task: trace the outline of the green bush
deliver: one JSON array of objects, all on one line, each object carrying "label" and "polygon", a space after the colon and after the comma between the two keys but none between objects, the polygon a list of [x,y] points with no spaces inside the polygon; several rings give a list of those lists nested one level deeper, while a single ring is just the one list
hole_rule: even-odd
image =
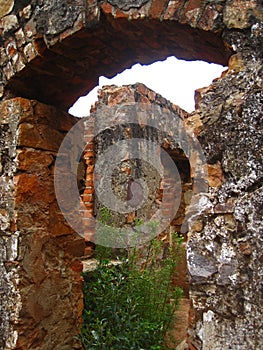
[{"label": "green bush", "polygon": [[112,264],[109,249],[97,247],[97,254],[99,262],[98,268],[94,271],[84,274],[84,300],[83,325],[80,337],[85,350],[97,349],[102,350],[130,350],[134,349],[143,350],[149,350],[166,349],[165,338],[167,331],[173,323],[175,311],[182,293],[181,289],[172,285],[171,280],[181,249],[181,239],[174,235],[173,243],[169,248],[163,259],[163,244],[159,241],[155,240],[143,249],[135,249],[127,251],[120,251],[119,264]]}]

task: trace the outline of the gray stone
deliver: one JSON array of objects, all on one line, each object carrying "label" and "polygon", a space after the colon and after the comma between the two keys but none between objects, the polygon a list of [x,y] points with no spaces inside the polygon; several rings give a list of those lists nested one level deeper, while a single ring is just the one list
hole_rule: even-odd
[{"label": "gray stone", "polygon": [[108,0],[107,2],[114,6],[115,6],[120,9],[126,11],[132,8],[140,8],[143,4],[147,3],[148,0],[135,0],[131,1],[121,0]]}]

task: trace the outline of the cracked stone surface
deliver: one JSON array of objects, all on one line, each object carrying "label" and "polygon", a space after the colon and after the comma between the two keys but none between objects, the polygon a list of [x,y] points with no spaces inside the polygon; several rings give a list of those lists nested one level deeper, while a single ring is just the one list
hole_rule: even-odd
[{"label": "cracked stone surface", "polygon": [[1,306],[0,349],[77,349],[81,346],[72,339],[80,329],[82,305],[80,272],[82,268],[79,258],[85,248],[84,242],[72,232],[58,209],[53,189],[53,167],[60,141],[76,120],[65,112],[80,95],[87,93],[96,85],[100,75],[111,77],[138,62],[146,64],[174,55],[187,60],[201,60],[228,65],[228,70],[208,87],[196,91],[196,110],[185,118],[185,124],[200,143],[207,159],[208,189],[191,203],[188,214],[197,213],[189,226],[187,247],[190,290],[190,308],[187,343],[190,349],[205,350],[238,349],[260,349],[263,339],[262,328],[262,176],[263,98],[262,94],[263,12],[262,2],[254,0],[174,1],[144,0],[131,2],[84,0],[25,0],[21,1],[0,1],[0,186],[0,300]]}]

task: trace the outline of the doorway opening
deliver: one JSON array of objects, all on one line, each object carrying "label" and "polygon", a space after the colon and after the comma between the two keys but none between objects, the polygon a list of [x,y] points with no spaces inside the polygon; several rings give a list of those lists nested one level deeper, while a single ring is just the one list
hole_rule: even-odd
[{"label": "doorway opening", "polygon": [[[95,175],[95,179],[102,179],[108,175],[107,186],[91,184],[90,171],[86,173],[88,184],[87,195],[93,198],[93,202],[87,201],[87,214],[93,213],[94,217],[99,217],[101,209],[105,209],[99,198],[104,192],[113,199],[110,204],[114,207],[109,217],[121,227],[131,227],[136,219],[146,222],[161,205],[161,220],[166,218],[171,219],[168,224],[157,237],[163,242],[164,251],[169,248],[173,232],[183,235],[183,250],[181,260],[177,267],[171,283],[182,288],[184,295],[180,309],[180,332],[172,334],[183,342],[187,335],[189,303],[189,282],[187,276],[186,244],[187,240],[187,226],[185,220],[187,208],[193,194],[193,182],[190,163],[180,144],[180,133],[178,129],[183,128],[183,120],[188,114],[141,83],[121,87],[113,86],[107,86],[101,89],[99,101],[92,110],[91,117],[86,117],[88,123],[91,119],[94,123],[93,130],[97,130],[96,124],[101,125],[106,118],[115,122],[109,127],[105,127],[102,132],[95,135],[93,153],[89,147],[85,157],[87,163],[87,167],[96,165],[96,160],[105,157],[104,161],[106,165],[105,170]],[[132,111],[136,111],[137,123],[129,124],[119,123],[116,119],[116,114],[125,115],[128,120],[132,118]],[[133,209],[125,214],[121,214],[114,208],[118,200],[122,200],[125,206],[127,202]],[[155,129],[145,124],[144,116],[156,119],[156,126],[161,119],[164,123],[161,130]],[[140,209],[134,209],[143,200],[143,186],[140,182],[140,178],[147,184],[147,199]],[[146,148],[146,153],[151,154],[144,158],[145,146],[144,141],[150,141],[158,146],[152,150]],[[157,158],[161,158],[162,177],[151,164],[151,160],[154,165],[158,162]],[[111,154],[111,158],[106,158],[106,151],[119,143],[120,147]],[[161,156],[159,148],[165,153],[172,162],[167,163],[167,158]],[[172,120],[163,116],[169,111],[172,115]],[[178,202],[178,207],[174,216],[174,202]],[[129,143],[132,139],[136,141],[129,148]],[[93,245],[87,240],[87,247],[89,248]],[[113,166],[109,165],[112,161],[117,163]],[[134,154],[140,155],[141,159],[136,158]],[[134,153],[136,146],[139,151]],[[87,230],[88,238],[91,231]],[[114,159],[120,153],[120,158]],[[130,108],[127,109],[127,100]],[[90,215],[86,215],[85,221]],[[148,164],[144,159],[149,160]],[[102,109],[106,113],[101,113]],[[92,261],[91,266],[95,266]],[[89,262],[86,266],[90,266]]]}]

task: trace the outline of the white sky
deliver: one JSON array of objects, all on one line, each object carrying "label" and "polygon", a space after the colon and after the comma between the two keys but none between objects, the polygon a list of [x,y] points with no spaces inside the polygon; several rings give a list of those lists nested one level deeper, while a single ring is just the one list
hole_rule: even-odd
[{"label": "white sky", "polygon": [[[133,84],[137,82],[143,83],[150,88],[172,102],[189,112],[194,111],[194,91],[198,88],[204,87],[210,85],[213,79],[219,77],[226,67],[201,61],[194,61],[190,62],[176,59],[175,57],[170,57],[163,61],[159,61],[152,64],[143,66],[139,64],[134,65],[131,69],[127,69],[113,78],[109,79],[102,76],[99,79],[99,89],[104,85],[122,85]],[[74,115],[79,117],[88,116],[91,106],[97,99],[97,93],[98,87],[96,87],[87,95],[79,98],[70,109],[69,112]]]}]

